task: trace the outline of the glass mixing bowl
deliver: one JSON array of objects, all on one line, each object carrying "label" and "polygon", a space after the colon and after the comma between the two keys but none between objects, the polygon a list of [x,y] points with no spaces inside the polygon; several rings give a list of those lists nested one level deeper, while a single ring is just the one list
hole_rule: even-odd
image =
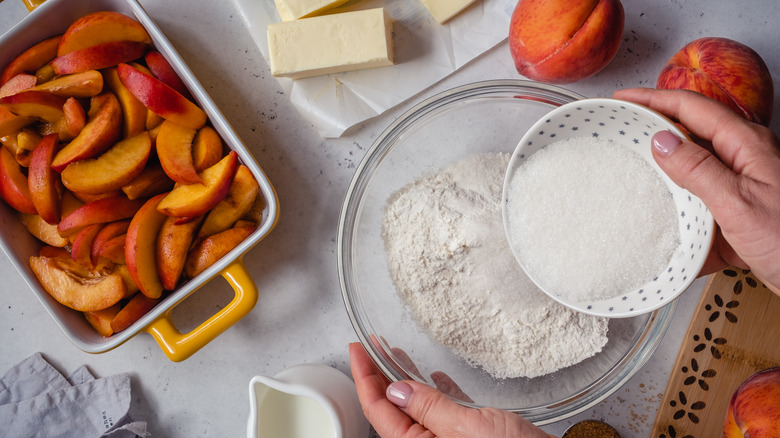
[{"label": "glass mixing bowl", "polygon": [[415,321],[397,292],[389,272],[382,234],[382,219],[388,198],[400,188],[467,156],[487,152],[512,152],[525,132],[553,108],[584,97],[561,88],[523,80],[497,80],[469,84],[446,91],[427,99],[408,110],[380,135],[359,166],[346,195],[340,218],[338,249],[338,266],[342,291],[348,313],[360,340],[379,369],[392,381],[412,379],[428,384],[452,388],[448,395],[463,405],[474,407],[490,406],[515,412],[538,425],[558,421],[588,409],[618,389],[647,361],[668,328],[676,307],[675,301],[647,315],[609,320],[609,341],[600,353],[577,364],[540,377],[497,379],[481,369],[472,366],[445,346],[435,341]]}]

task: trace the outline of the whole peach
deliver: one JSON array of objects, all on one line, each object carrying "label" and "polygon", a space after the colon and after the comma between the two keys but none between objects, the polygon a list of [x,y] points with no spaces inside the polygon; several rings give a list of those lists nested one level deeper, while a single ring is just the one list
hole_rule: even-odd
[{"label": "whole peach", "polygon": [[768,67],[760,56],[751,48],[741,43],[726,38],[714,37],[704,37],[688,43],[669,60],[660,72],[656,87],[660,89],[686,89],[698,92],[724,103],[748,120],[767,126],[772,114],[774,93],[772,80]]},{"label": "whole peach", "polygon": [[724,427],[724,438],[775,438],[780,436],[780,366],[757,372],[746,379],[735,391],[730,401]]},{"label": "whole peach", "polygon": [[624,24],[624,12],[620,0],[584,0],[580,1],[558,0],[519,0],[511,17],[509,33],[509,47],[518,73],[530,79],[544,82],[562,84],[578,81],[594,74],[606,66],[615,56],[619,47]]}]

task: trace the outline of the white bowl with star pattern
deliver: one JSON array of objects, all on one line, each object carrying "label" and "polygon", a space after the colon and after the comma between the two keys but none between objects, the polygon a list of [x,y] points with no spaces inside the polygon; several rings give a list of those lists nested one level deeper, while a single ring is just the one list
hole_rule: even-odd
[{"label": "white bowl with star pattern", "polygon": [[511,158],[504,184],[504,197],[503,210],[505,230],[522,225],[512,223],[512,215],[508,213],[512,199],[509,188],[517,177],[523,164],[535,153],[553,143],[576,137],[592,137],[613,142],[635,151],[656,171],[671,194],[677,214],[677,226],[679,230],[679,241],[666,267],[645,284],[614,294],[608,299],[593,300],[578,298],[586,295],[558,290],[549,290],[524,266],[521,249],[508,232],[508,237],[515,257],[531,279],[549,296],[567,307],[592,315],[611,317],[630,317],[650,312],[670,303],[688,288],[698,275],[711,248],[715,224],[711,213],[700,199],[674,183],[661,169],[654,160],[651,150],[651,138],[656,132],[667,130],[682,138],[687,136],[675,123],[659,113],[641,105],[615,99],[595,98],[576,101],[555,108],[535,123],[521,139]]}]

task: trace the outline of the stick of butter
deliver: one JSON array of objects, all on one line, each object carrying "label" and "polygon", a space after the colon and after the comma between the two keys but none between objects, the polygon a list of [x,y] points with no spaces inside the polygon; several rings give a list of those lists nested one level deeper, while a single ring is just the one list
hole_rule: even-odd
[{"label": "stick of butter", "polygon": [[468,6],[477,0],[421,0],[423,4],[429,11],[437,22],[441,24],[453,17]]},{"label": "stick of butter", "polygon": [[344,3],[348,0],[274,0],[278,13],[283,21],[289,21],[312,16],[318,15],[328,9],[331,9]]},{"label": "stick of butter", "polygon": [[392,24],[383,7],[365,10],[341,13],[270,24],[267,29],[269,50],[270,68],[272,75],[297,79],[311,76],[393,65]]}]

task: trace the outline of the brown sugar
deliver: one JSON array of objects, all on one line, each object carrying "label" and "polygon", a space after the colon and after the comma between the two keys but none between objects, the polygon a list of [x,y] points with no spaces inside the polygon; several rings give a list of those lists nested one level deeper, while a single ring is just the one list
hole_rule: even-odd
[{"label": "brown sugar", "polygon": [[619,433],[611,426],[604,422],[596,420],[586,420],[575,424],[566,430],[561,438],[621,438]]}]

